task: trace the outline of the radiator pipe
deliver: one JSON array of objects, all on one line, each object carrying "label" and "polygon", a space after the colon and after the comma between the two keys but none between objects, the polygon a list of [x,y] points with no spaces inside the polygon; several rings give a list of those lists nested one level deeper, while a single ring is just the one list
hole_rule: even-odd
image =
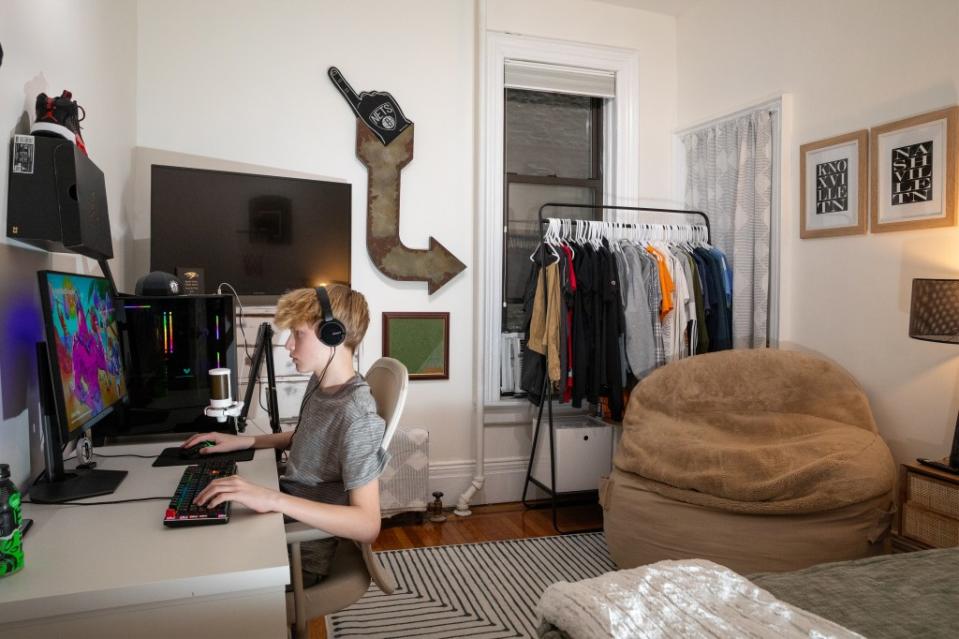
[{"label": "radiator pipe", "polygon": [[[482,380],[484,379],[484,355],[485,351],[483,343],[485,330],[482,312],[473,312],[473,361],[474,365],[473,402],[473,426],[475,438],[475,448],[476,464],[474,476],[469,487],[460,496],[454,511],[457,516],[466,517],[472,514],[469,505],[476,492],[482,489],[485,482],[484,469],[485,456],[484,391]],[[474,33],[474,91],[480,105],[484,104],[485,92],[481,80],[485,47],[484,43],[486,30],[486,0],[475,0],[474,5],[475,28]],[[479,216],[474,216],[474,262],[482,263],[485,248],[480,231]],[[481,276],[485,265],[480,264],[478,268],[472,268],[474,291],[483,291]],[[478,149],[482,133],[480,117],[475,117],[474,122],[474,142]],[[479,198],[478,171],[474,171],[474,194]],[[474,305],[477,298],[474,294]],[[484,299],[481,293],[479,299]]]},{"label": "radiator pipe", "polygon": [[[481,474],[477,474],[473,479],[470,486],[466,491],[462,493],[456,506],[453,512],[458,516],[463,517],[469,516],[473,513],[469,508],[469,503],[476,492],[482,488],[486,478]],[[481,473],[482,461],[477,461],[477,471]]]}]

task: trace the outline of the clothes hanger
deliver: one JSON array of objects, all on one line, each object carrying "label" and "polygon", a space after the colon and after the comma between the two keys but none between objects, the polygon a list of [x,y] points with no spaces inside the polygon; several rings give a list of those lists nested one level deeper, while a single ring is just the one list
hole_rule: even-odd
[{"label": "clothes hanger", "polygon": [[546,236],[547,245],[557,262],[560,258],[557,248],[559,241],[559,232],[560,220],[556,218],[549,218]]},{"label": "clothes hanger", "polygon": [[[543,245],[547,247],[557,261],[559,257],[554,246],[550,242],[551,234],[555,233],[554,218],[547,218],[547,226],[543,236]],[[538,245],[533,253],[529,257],[530,261],[535,262],[537,254],[541,251]]]},{"label": "clothes hanger", "polygon": [[564,218],[561,225],[563,244],[570,252],[569,260],[575,259],[575,250],[569,240],[572,233],[572,220],[568,218]]}]

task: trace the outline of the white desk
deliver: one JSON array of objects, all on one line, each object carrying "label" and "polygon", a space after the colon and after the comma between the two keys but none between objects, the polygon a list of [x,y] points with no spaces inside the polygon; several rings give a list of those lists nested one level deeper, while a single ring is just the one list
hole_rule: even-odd
[{"label": "white desk", "polygon": [[[234,504],[229,524],[169,529],[161,524],[167,502],[156,500],[99,506],[83,506],[24,504],[24,515],[35,520],[25,539],[25,569],[0,581],[0,635],[6,639],[25,637],[254,637],[287,637],[284,587],[290,579],[282,516],[278,513],[258,514]],[[130,470],[115,494],[86,500],[90,502],[171,495],[185,466],[153,468],[149,459],[96,457],[98,468]],[[277,488],[278,481],[273,450],[258,450],[253,461],[238,463],[238,474],[261,485]],[[104,454],[134,453],[155,455],[170,444],[142,444],[98,448]]]}]

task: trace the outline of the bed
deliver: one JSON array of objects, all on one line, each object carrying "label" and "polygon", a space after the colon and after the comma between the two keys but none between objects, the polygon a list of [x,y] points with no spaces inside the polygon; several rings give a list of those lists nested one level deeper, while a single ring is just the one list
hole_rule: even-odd
[{"label": "bed", "polygon": [[[541,639],[592,639],[600,637],[783,637],[787,636],[850,637],[861,636],[876,639],[956,637],[959,624],[959,547],[823,564],[791,572],[754,574],[748,580],[705,560],[667,561],[631,570],[611,572],[596,579],[570,584],[562,582],[549,587],[540,602],[541,625],[538,634]],[[634,589],[624,594],[624,574],[635,572]],[[714,570],[707,583],[699,567],[704,565]],[[664,581],[662,567],[678,577]],[[700,576],[690,582],[685,575],[692,569]],[[733,601],[727,594],[736,590],[740,599]]]},{"label": "bed", "polygon": [[819,565],[793,572],[752,575],[751,581],[780,599],[851,629],[871,639],[891,639],[905,637],[943,638],[959,636],[959,547],[891,555]]}]

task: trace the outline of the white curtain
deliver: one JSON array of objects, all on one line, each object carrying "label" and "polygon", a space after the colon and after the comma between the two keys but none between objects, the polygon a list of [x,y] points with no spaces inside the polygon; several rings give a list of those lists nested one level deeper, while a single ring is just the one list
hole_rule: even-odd
[{"label": "white curtain", "polygon": [[726,254],[733,272],[733,348],[756,348],[767,346],[770,267],[770,211],[772,191],[772,118],[768,110],[763,109],[688,133],[682,139],[685,147],[687,174],[685,196],[687,208],[704,211],[710,218],[714,245]]}]

